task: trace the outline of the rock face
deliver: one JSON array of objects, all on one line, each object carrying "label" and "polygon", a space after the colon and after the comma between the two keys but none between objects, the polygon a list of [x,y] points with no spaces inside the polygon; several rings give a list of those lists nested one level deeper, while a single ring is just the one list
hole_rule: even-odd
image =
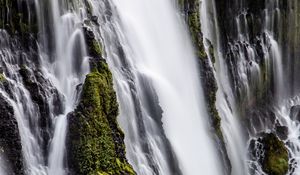
[{"label": "rock face", "polygon": [[[218,145],[220,156],[223,162],[225,174],[230,174],[231,170],[231,164],[227,152],[223,136],[221,129],[221,119],[218,112],[216,108],[216,94],[218,89],[215,77],[214,76],[213,69],[210,65],[208,56],[205,50],[203,42],[203,35],[201,30],[200,15],[199,11],[200,7],[200,0],[180,0],[179,4],[182,9],[185,16],[187,25],[188,25],[191,37],[195,50],[197,56],[200,69],[200,73],[207,106],[206,106],[210,117],[211,127],[213,128],[216,138],[215,140],[217,145]],[[212,57],[212,61],[214,62],[213,47],[211,44],[210,49],[210,56]]]},{"label": "rock face", "polygon": [[[44,78],[43,74],[39,70],[31,69],[24,65],[22,65],[19,72],[23,80],[24,87],[30,92],[30,95],[33,102],[37,107],[37,112],[40,115],[35,117],[39,118],[38,124],[40,129],[41,135],[43,139],[40,141],[42,146],[44,156],[47,157],[49,150],[49,143],[51,136],[52,121],[51,120],[51,113],[57,116],[64,112],[64,106],[63,108],[64,99],[63,95],[59,93],[57,89],[53,86],[49,80]],[[50,106],[54,107],[51,112]]]},{"label": "rock face", "polygon": [[267,173],[271,175],[283,175],[287,173],[289,166],[288,160],[289,158],[287,149],[282,141],[277,138],[275,134],[266,134],[261,140],[262,145],[263,143],[264,157],[261,161],[263,170]]},{"label": "rock face", "polygon": [[0,0],[0,28],[5,29],[9,34],[13,36],[17,36],[21,38],[21,42],[23,43],[25,47],[30,45],[28,45],[29,42],[34,43],[34,38],[36,38],[37,30],[38,30],[36,14],[34,8],[35,10],[35,5],[33,0],[23,1],[25,0],[13,0],[9,1],[5,0]]},{"label": "rock face", "polygon": [[80,103],[75,111],[68,116],[69,125],[67,141],[68,159],[68,163],[72,174],[84,175],[101,174],[109,174],[113,175],[118,174],[135,174],[132,168],[128,163],[125,156],[124,134],[118,126],[117,121],[118,109],[118,105],[112,82],[112,76],[106,64],[103,60],[97,60],[91,73],[87,75],[82,91]]},{"label": "rock face", "polygon": [[5,155],[6,159],[7,165],[10,165],[10,168],[14,174],[21,175],[25,174],[24,173],[24,167],[23,162],[22,147],[21,142],[20,135],[17,122],[14,115],[14,111],[13,108],[6,100],[1,94],[0,97],[0,130],[0,148],[1,152]]}]

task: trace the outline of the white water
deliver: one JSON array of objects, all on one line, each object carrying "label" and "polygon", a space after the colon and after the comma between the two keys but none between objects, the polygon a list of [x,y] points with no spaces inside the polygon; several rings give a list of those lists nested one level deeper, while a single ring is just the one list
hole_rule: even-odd
[{"label": "white water", "polygon": [[[36,131],[37,128],[30,128],[28,123],[32,123],[35,127],[38,122],[38,114],[36,114],[34,105],[30,97],[30,93],[26,89],[22,83],[18,72],[19,67],[14,64],[19,61],[12,55],[11,50],[6,48],[8,46],[9,38],[6,32],[0,30],[1,38],[1,45],[3,49],[0,51],[0,55],[2,59],[1,66],[7,68],[5,75],[6,80],[10,85],[10,89],[13,94],[12,98],[4,91],[0,89],[0,94],[10,103],[13,108],[15,117],[18,124],[19,131],[22,144],[22,148],[24,159],[24,164],[26,167],[26,173],[33,175],[45,175],[45,167],[41,149],[40,145],[38,144],[38,140],[40,136]],[[6,169],[8,175],[11,173],[9,169]]]},{"label": "white water", "polygon": [[[54,37],[55,45],[55,61],[52,63],[42,60],[44,68],[45,74],[49,76],[49,77],[57,88],[65,97],[65,110],[63,115],[57,116],[52,120],[55,127],[50,149],[48,172],[49,175],[65,175],[64,159],[67,122],[67,114],[73,110],[76,106],[76,86],[83,82],[86,74],[89,72],[89,65],[86,56],[87,57],[85,40],[82,31],[76,25],[81,22],[81,18],[75,13],[71,13],[62,7],[60,5],[58,0],[53,0],[51,3],[52,15],[55,38]],[[78,61],[79,63],[79,69],[76,68]],[[64,9],[62,14],[59,9]],[[82,59],[79,61],[75,59]],[[77,50],[79,47],[81,50]]]},{"label": "white water", "polygon": [[[122,2],[114,1],[121,18],[121,22],[125,26],[120,33],[124,32],[128,41],[125,51],[129,56],[136,78],[140,75],[145,76],[150,86],[154,87],[163,110],[163,121],[166,134],[171,143],[183,174],[196,174],[200,171],[206,174],[220,174],[217,157],[206,123],[207,114],[205,110],[195,58],[187,33],[172,3],[168,1],[164,2],[157,1],[141,3],[136,1]],[[55,46],[53,55],[47,55],[47,35],[44,22],[46,19],[42,8],[45,4],[36,2],[40,18],[39,22],[40,32],[45,35],[40,36],[40,54],[43,73],[65,97],[64,114],[57,116],[53,116],[53,132],[48,160],[48,166],[39,161],[29,168],[31,172],[39,166],[43,168],[37,169],[36,174],[61,175],[66,174],[64,164],[65,142],[67,123],[66,115],[73,110],[76,104],[76,86],[83,82],[84,77],[88,71],[88,62],[85,58],[86,54],[85,45],[81,29],[78,25],[82,20],[81,13],[70,13],[58,0],[50,1],[51,14],[49,18],[53,26],[53,41]],[[169,156],[162,139],[156,137],[161,134],[155,121],[148,116],[145,120],[145,127],[148,144],[152,147],[152,158],[158,173],[174,175],[166,157]],[[142,146],[138,144],[131,146],[126,141],[129,149],[134,149],[128,152],[133,153],[129,157],[130,161],[142,164],[133,164],[139,174],[154,174],[152,168],[142,150]],[[127,110],[123,117],[127,117],[132,114],[135,106],[125,101],[121,107],[121,114],[126,110],[124,106],[134,107]],[[75,59],[82,59],[78,70]],[[100,2],[91,1],[96,10]],[[127,126],[135,128],[135,123],[126,122]],[[137,90],[142,92],[142,88],[137,82]],[[125,133],[134,137],[139,133]],[[22,141],[27,143],[28,139],[22,136]],[[152,15],[153,8],[157,11],[157,15]],[[122,83],[122,79],[116,79],[116,83]],[[35,163],[32,159],[27,163]],[[27,129],[28,125],[20,128]],[[108,56],[114,53],[107,52]],[[34,155],[30,151],[28,155]],[[141,95],[139,100],[143,101]],[[97,39],[101,39],[99,34]],[[138,14],[139,18],[135,18]],[[80,47],[79,56],[78,51]]]},{"label": "white water", "polygon": [[[280,15],[279,4],[277,0],[266,1],[266,8],[264,12],[265,21],[264,26],[264,32],[269,43],[261,43],[263,48],[264,56],[264,63],[266,66],[265,70],[261,70],[255,58],[255,46],[251,45],[250,38],[249,27],[247,23],[246,15],[242,12],[235,19],[237,30],[237,40],[232,43],[228,43],[233,51],[238,51],[237,56],[233,59],[237,59],[237,69],[236,76],[241,84],[241,88],[244,93],[244,98],[251,108],[252,99],[258,89],[265,83],[261,72],[264,71],[270,80],[270,75],[274,75],[274,95],[275,93],[274,103],[276,106],[275,114],[280,123],[288,126],[290,132],[295,133],[289,136],[294,147],[299,148],[299,141],[296,141],[295,131],[299,126],[289,119],[289,110],[292,104],[284,102],[287,93],[287,89],[284,84],[284,78],[283,61],[280,44],[275,39],[275,30],[280,30]],[[232,167],[232,174],[236,175],[243,174],[249,174],[248,168],[250,159],[248,163],[246,139],[241,128],[242,124],[239,122],[240,114],[237,110],[236,97],[234,90],[230,82],[228,69],[225,60],[226,54],[220,46],[220,33],[216,16],[215,1],[203,0],[201,11],[202,30],[205,38],[209,39],[215,48],[214,53],[217,61],[214,65],[215,73],[217,80],[219,89],[217,93],[217,107],[222,120],[222,129],[226,142],[226,146]],[[262,128],[263,130],[257,129],[254,125],[253,133],[266,132],[270,132],[269,128]],[[255,174],[264,174],[258,164],[258,162],[254,162],[257,167]],[[240,44],[246,42],[245,52]],[[294,149],[295,155],[299,156],[297,149]],[[259,40],[264,41],[263,36]]]},{"label": "white water", "polygon": [[[181,22],[171,1],[151,0],[153,1],[125,0],[113,0],[120,17],[129,46],[131,50],[126,53],[129,57],[135,72],[146,76],[153,85],[158,96],[158,99],[163,111],[163,127],[178,159],[182,173],[191,175],[200,173],[213,175],[221,173],[219,169],[217,156],[207,128],[207,113],[204,108],[204,102],[200,84],[196,61],[187,33]],[[171,174],[163,170],[167,169],[161,165],[161,174]],[[148,174],[143,171],[136,170],[142,174]]]},{"label": "white water", "polygon": [[[227,70],[226,64],[222,55],[220,45],[219,30],[217,27],[217,22],[214,1],[207,0],[203,0],[201,6],[200,12],[201,16],[202,30],[204,37],[210,40],[215,48],[215,52],[214,52],[216,60],[215,69],[215,75],[217,82],[218,86],[217,97],[216,105],[222,120],[221,124],[224,137],[229,158],[231,162],[232,168],[232,175],[236,175],[247,174],[247,166],[246,162],[247,158],[247,150],[244,136],[238,120],[238,115],[236,109],[235,98],[231,89],[229,81],[229,76]],[[208,54],[208,48],[206,48]]]},{"label": "white water", "polygon": [[[57,116],[54,115],[53,106],[58,104],[52,104],[53,100],[51,87],[45,89],[46,92],[45,97],[50,106],[50,116],[52,120],[54,128],[49,128],[54,131],[43,131],[46,132],[53,132],[53,137],[50,142],[50,150],[48,158],[43,156],[41,146],[39,141],[42,139],[40,134],[39,121],[41,117],[48,117],[46,116],[40,116],[38,109],[31,99],[30,93],[26,89],[22,83],[19,73],[19,67],[15,64],[20,60],[14,60],[10,50],[4,48],[0,50],[0,55],[4,64],[3,67],[7,68],[6,77],[7,81],[11,84],[11,90],[14,94],[13,99],[4,91],[1,90],[0,92],[12,106],[14,110],[14,114],[18,123],[19,130],[22,144],[26,174],[31,175],[62,175],[66,174],[64,165],[65,147],[65,142],[67,123],[67,114],[75,108],[76,104],[76,86],[83,82],[86,74],[89,72],[89,65],[86,50],[85,40],[81,28],[77,25],[83,20],[75,13],[70,13],[65,6],[63,6],[59,0],[55,0],[50,2],[51,7],[47,2],[36,2],[38,16],[40,34],[39,51],[40,52],[41,70],[45,78],[50,80],[52,85],[64,96],[64,114]],[[47,45],[50,42],[49,38],[50,34],[45,32],[46,25],[53,25],[54,30],[53,45],[56,47],[52,51],[54,55],[48,55]],[[7,44],[8,37],[1,30],[1,44]],[[45,15],[43,9],[45,6],[53,12]],[[32,68],[33,64],[25,58],[26,64]],[[44,24],[48,19],[46,17],[50,17],[51,24]],[[0,174],[2,175],[2,169],[0,166]]]},{"label": "white water", "polygon": [[[212,175],[222,174],[217,156],[208,130],[207,113],[204,108],[204,103],[195,56],[185,28],[170,0],[154,0],[142,2],[138,0],[111,0],[116,7],[113,16],[120,16],[120,21],[116,20],[111,23],[105,21],[98,27],[93,28],[99,40],[103,39],[106,49],[108,62],[113,72],[120,105],[120,121],[126,133],[127,156],[137,172],[142,175],[155,174],[152,165],[153,163],[159,174],[174,175],[167,159],[168,154],[157,123],[148,108],[145,91],[154,91],[148,94],[157,94],[159,103],[163,111],[163,126],[165,133],[171,144],[183,174],[191,175],[206,174]],[[14,101],[9,99],[8,95],[3,92],[0,93],[7,98],[14,108],[20,129],[24,155],[29,175],[62,175],[66,174],[64,164],[65,142],[67,123],[66,115],[73,110],[76,104],[76,86],[83,82],[85,75],[89,72],[85,42],[81,29],[78,25],[82,20],[81,11],[71,13],[60,0],[51,0],[49,8],[52,13],[50,17],[53,27],[53,39],[55,47],[53,56],[47,55],[45,36],[41,36],[40,47],[40,55],[44,74],[65,97],[64,114],[57,116],[53,116],[54,131],[47,166],[44,162],[40,147],[37,143],[38,137],[34,136],[28,125],[28,121],[33,114],[27,114],[22,105],[22,100],[18,98]],[[219,89],[217,96],[217,107],[222,118],[222,128],[232,166],[232,175],[247,174],[246,155],[246,142],[242,134],[232,88],[229,83],[227,68],[219,44],[219,35],[215,16],[214,1],[203,0],[201,15],[204,36],[210,40],[216,46],[215,53],[217,60],[215,73]],[[283,94],[283,75],[280,46],[272,37],[272,25],[265,30],[270,32],[271,46],[270,59],[272,63],[277,85],[276,94]],[[256,63],[251,69],[251,77],[259,79],[252,82],[247,82],[247,68],[245,59],[240,52],[241,60],[238,67],[243,84],[247,92],[247,99],[251,94],[250,90],[252,85],[260,81],[260,71]],[[125,77],[126,71],[117,55],[113,41],[114,37],[118,38],[123,49],[125,57],[131,72]],[[34,109],[27,90],[21,85],[13,91],[23,94],[28,101],[25,107],[33,111]],[[105,12],[99,7],[104,5],[103,1],[89,0],[93,7],[93,13],[100,17]],[[36,2],[40,16],[39,21],[45,21],[41,6],[43,2]],[[248,36],[242,32],[242,27],[238,25],[241,40],[247,40]],[[247,51],[251,60],[254,61],[253,48],[249,47]],[[288,120],[289,129],[298,129],[298,125]],[[144,125],[145,133],[141,134],[139,129],[140,119]],[[151,154],[145,155],[144,141],[146,141]],[[291,132],[290,139],[296,140],[297,133]],[[40,22],[39,27],[43,34],[44,23]],[[134,92],[138,98],[135,102],[132,96]],[[146,118],[139,118],[138,111]],[[18,87],[19,81],[11,82]],[[299,157],[300,153],[293,151],[295,155]],[[137,109],[137,100],[141,107]],[[78,69],[78,61],[74,59],[80,59]],[[287,117],[286,113],[280,117]],[[17,71],[13,67],[11,71]],[[295,140],[293,144],[299,144]],[[142,141],[141,137],[146,137]]]}]

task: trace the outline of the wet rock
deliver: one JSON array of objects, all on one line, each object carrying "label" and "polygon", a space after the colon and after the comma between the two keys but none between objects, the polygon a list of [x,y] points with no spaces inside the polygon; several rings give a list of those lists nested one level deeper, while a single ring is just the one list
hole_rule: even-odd
[{"label": "wet rock", "polygon": [[264,156],[261,160],[262,168],[266,173],[274,175],[284,175],[288,172],[289,164],[288,159],[289,161],[288,151],[284,144],[275,134],[271,133],[269,134],[265,134],[265,136],[260,140],[263,145],[264,155]]},{"label": "wet rock", "polygon": [[[23,80],[24,86],[29,92],[32,100],[37,107],[39,114],[39,126],[41,129],[40,131],[43,139],[41,144],[44,152],[44,156],[47,156],[49,143],[51,136],[50,128],[52,128],[52,120],[50,115],[53,111],[54,116],[57,116],[63,113],[65,109],[63,108],[64,101],[64,97],[58,91],[58,90],[53,87],[49,80],[45,79],[41,72],[37,70],[32,70],[26,66],[21,66],[19,72]],[[52,98],[52,101],[47,101]]]},{"label": "wet rock", "polygon": [[11,169],[14,173],[15,174],[19,175],[23,175],[24,173],[24,165],[23,160],[22,147],[20,135],[17,122],[14,115],[14,111],[13,108],[1,94],[0,96],[0,128],[0,147],[4,150],[2,150],[7,160],[5,160],[7,165],[10,165]]},{"label": "wet rock", "polygon": [[282,140],[286,140],[288,137],[288,127],[284,126],[277,126],[279,125],[275,126],[276,135]]},{"label": "wet rock", "polygon": [[98,17],[96,16],[91,16],[91,21],[98,25],[99,25],[98,21]]},{"label": "wet rock", "polygon": [[300,123],[300,105],[294,105],[296,106],[292,106],[290,110],[290,118],[295,121],[299,121]]}]

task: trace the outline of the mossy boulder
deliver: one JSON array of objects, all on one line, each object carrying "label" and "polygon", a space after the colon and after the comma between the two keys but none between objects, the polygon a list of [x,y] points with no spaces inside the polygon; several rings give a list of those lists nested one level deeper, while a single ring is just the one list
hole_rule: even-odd
[{"label": "mossy boulder", "polygon": [[274,134],[270,133],[271,134],[267,134],[262,138],[261,142],[264,146],[264,157],[261,162],[263,170],[270,175],[283,175],[287,173],[289,166],[288,159],[289,161],[288,151],[283,142]]},{"label": "mossy boulder", "polygon": [[112,77],[107,65],[104,60],[98,59],[93,62],[94,65],[91,73],[87,75],[82,90],[80,103],[75,111],[68,116],[69,124],[67,140],[68,160],[69,167],[74,174],[83,175],[116,175],[118,174],[131,175],[135,173],[131,166],[127,161],[125,155],[124,135],[117,123],[118,109],[118,105],[115,92],[113,88]]}]

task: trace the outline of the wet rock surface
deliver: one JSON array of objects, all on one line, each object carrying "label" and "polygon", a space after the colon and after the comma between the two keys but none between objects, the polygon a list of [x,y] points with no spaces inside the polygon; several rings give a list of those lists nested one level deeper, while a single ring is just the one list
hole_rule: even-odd
[{"label": "wet rock surface", "polygon": [[23,158],[22,147],[20,135],[17,121],[16,120],[14,114],[14,110],[5,97],[0,94],[0,127],[0,150],[4,155],[6,159],[6,164],[10,166],[14,174],[19,175],[23,175],[25,167],[24,168]]},{"label": "wet rock surface", "polygon": [[290,117],[292,120],[300,122],[300,105],[295,105],[297,106],[292,106],[290,110]]},{"label": "wet rock surface", "polygon": [[[291,164],[289,161],[289,155],[288,150],[283,141],[278,138],[275,134],[271,133],[260,133],[258,139],[253,139],[251,140],[248,148],[249,150],[249,156],[251,161],[257,162],[264,172],[271,175],[283,175],[287,173]],[[258,169],[257,164],[256,165],[255,163],[250,166],[253,172]]]}]

